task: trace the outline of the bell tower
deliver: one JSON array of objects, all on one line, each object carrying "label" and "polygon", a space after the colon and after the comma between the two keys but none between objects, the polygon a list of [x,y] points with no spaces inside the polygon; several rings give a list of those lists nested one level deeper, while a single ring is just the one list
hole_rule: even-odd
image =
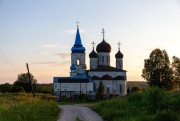
[{"label": "bell tower", "polygon": [[71,68],[70,76],[72,77],[79,76],[85,74],[86,74],[86,70],[85,57],[85,49],[82,44],[80,35],[78,23],[80,22],[77,22],[77,30],[76,35],[75,42],[72,48],[71,49],[72,53],[71,54],[71,63],[70,70]]}]

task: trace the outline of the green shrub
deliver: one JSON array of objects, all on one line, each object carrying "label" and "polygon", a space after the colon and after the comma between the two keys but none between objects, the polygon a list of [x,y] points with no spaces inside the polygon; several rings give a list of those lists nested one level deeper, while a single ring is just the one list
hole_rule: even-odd
[{"label": "green shrub", "polygon": [[140,86],[138,85],[134,85],[131,89],[132,94],[133,93],[136,92],[140,92],[142,90]]},{"label": "green shrub", "polygon": [[148,105],[149,111],[150,111],[154,112],[160,109],[164,109],[163,108],[164,105],[162,105],[165,97],[165,93],[166,95],[165,91],[157,87],[151,87],[153,88],[149,88],[145,93],[145,97],[147,102],[147,107]]},{"label": "green shrub", "polygon": [[176,117],[177,114],[176,113],[165,110],[161,111],[158,111],[156,114],[156,121],[177,121],[177,115]]},{"label": "green shrub", "polygon": [[178,93],[165,92],[165,91],[159,88],[155,87],[147,89],[145,92],[139,93],[133,93],[130,95],[126,97],[120,97],[113,99],[100,102],[96,104],[93,108],[96,112],[97,112],[107,121],[180,121],[180,96],[180,92]]},{"label": "green shrub", "polygon": [[143,96],[143,94],[141,93],[134,93],[132,94],[127,98],[129,102],[139,106],[142,104]]}]

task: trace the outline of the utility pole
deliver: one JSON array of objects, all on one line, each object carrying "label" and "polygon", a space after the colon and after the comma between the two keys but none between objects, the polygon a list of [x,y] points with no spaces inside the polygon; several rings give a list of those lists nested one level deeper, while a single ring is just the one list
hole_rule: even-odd
[{"label": "utility pole", "polygon": [[31,88],[33,96],[33,99],[35,97],[35,93],[33,88],[32,81],[30,77],[30,75],[28,63],[26,63],[27,70],[28,72],[28,76]]}]

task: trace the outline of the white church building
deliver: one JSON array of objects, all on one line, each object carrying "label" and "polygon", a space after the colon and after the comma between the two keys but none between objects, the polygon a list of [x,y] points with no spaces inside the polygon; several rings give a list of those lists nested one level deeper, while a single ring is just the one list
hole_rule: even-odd
[{"label": "white church building", "polygon": [[105,41],[104,34],[104,28],[102,32],[103,33],[103,37],[102,42],[98,44],[95,52],[94,45],[94,41],[93,44],[93,49],[91,53],[89,54],[90,64],[90,68],[88,71],[86,68],[86,58],[85,47],[83,47],[78,26],[77,25],[77,30],[74,44],[71,50],[72,51],[71,55],[70,76],[71,77],[54,77],[53,81],[54,85],[54,93],[56,96],[63,95],[76,95],[83,94],[92,95],[96,94],[101,80],[104,86],[104,94],[107,95],[113,94],[116,95],[123,96],[127,94],[127,79],[126,72],[123,68],[123,55],[120,50],[120,45],[119,43],[118,51],[115,55],[116,61],[116,67],[112,67],[110,64],[111,56],[110,58],[111,46]]}]

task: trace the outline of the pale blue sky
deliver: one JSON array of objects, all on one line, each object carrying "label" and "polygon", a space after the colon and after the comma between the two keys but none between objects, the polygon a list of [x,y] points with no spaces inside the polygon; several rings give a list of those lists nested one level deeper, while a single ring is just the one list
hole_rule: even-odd
[{"label": "pale blue sky", "polygon": [[76,26],[76,21],[80,22],[81,37],[84,47],[86,47],[86,63],[89,69],[89,58],[88,56],[92,49],[91,41],[95,41],[96,45],[102,41],[101,29],[104,28],[106,32],[105,37],[106,41],[112,46],[111,59],[111,65],[115,67],[115,58],[114,56],[117,51],[117,44],[119,41],[122,43],[121,50],[124,55],[124,69],[128,71],[127,75],[129,80],[143,80],[141,76],[143,65],[143,60],[148,57],[153,48],[165,49],[168,53],[171,60],[172,55],[180,56],[180,0],[105,0],[52,0],[0,0],[0,83],[4,83],[6,82],[13,83],[16,79],[18,74],[26,72],[25,62],[29,62],[30,70],[37,79],[39,83],[51,83],[53,76],[69,76],[70,56],[71,51],[70,50],[74,43]]}]

